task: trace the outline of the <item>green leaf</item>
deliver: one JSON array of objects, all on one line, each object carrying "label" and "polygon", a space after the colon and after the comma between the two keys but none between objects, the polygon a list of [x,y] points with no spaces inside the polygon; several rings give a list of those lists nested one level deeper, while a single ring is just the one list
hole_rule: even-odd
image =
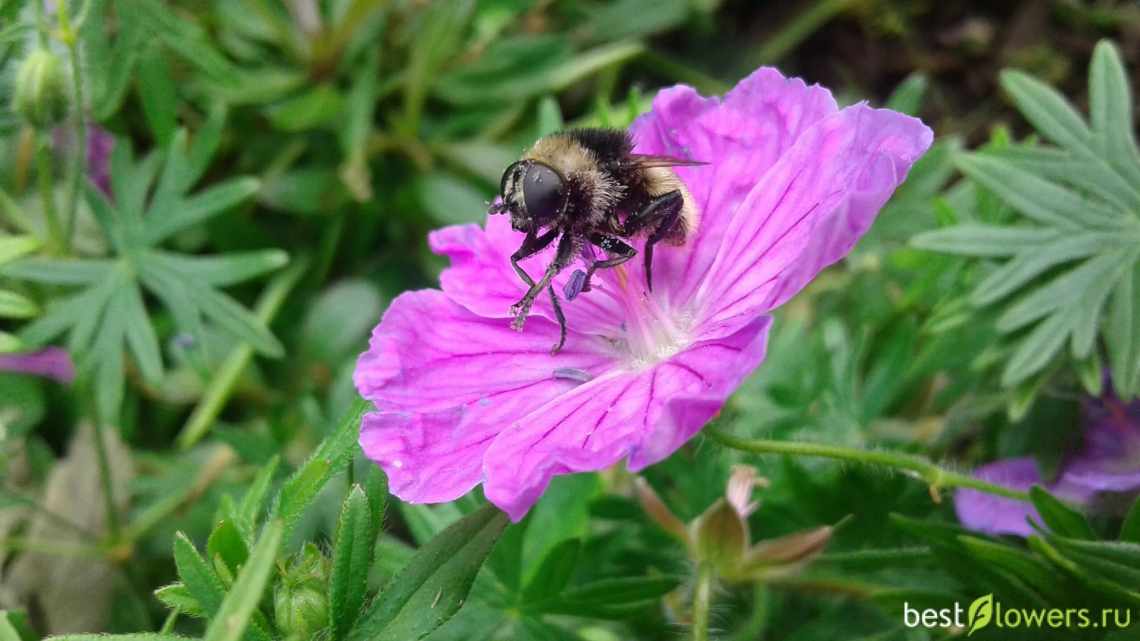
[{"label": "green leaf", "polygon": [[541,602],[529,604],[528,610],[553,614],[563,614],[577,616],[588,616],[606,619],[624,618],[649,604],[653,603],[676,588],[681,582],[678,577],[631,577],[600,580],[564,591],[556,597]]},{"label": "green leaf", "polygon": [[983,154],[965,154],[958,156],[956,164],[962,172],[988,189],[1025,216],[1042,224],[1063,230],[1073,230],[1083,227],[1089,227],[1107,230],[1117,229],[1124,222],[1118,213],[1065,188],[1019,168],[999,155]]},{"label": "green leaf", "polygon": [[261,183],[255,178],[245,177],[232,179],[209,188],[171,207],[172,211],[153,211],[148,214],[146,221],[146,241],[151,244],[156,244],[181,230],[191,227],[221,213],[246,200],[256,193]]},{"label": "green leaf", "polygon": [[258,541],[250,553],[249,558],[239,573],[232,587],[206,630],[203,641],[237,641],[248,626],[268,583],[283,536],[284,526],[280,521],[271,521],[265,527]]},{"label": "green leaf", "polygon": [[158,44],[152,44],[140,61],[137,79],[137,89],[144,116],[157,145],[164,146],[169,143],[177,127],[178,96],[172,77],[171,70]]},{"label": "green leaf", "polygon": [[30,253],[39,248],[40,244],[38,240],[33,236],[27,235],[7,235],[0,237],[0,266],[4,265]]},{"label": "green leaf", "polygon": [[450,526],[420,549],[406,566],[382,590],[348,636],[351,641],[413,641],[421,639],[453,616],[463,604],[481,566],[507,523],[507,517],[492,505],[486,505]]},{"label": "green leaf", "polygon": [[1000,84],[1008,92],[1023,115],[1046,137],[1061,146],[1072,150],[1089,149],[1091,134],[1083,119],[1062,95],[1047,85],[1022,72],[1011,70],[1004,70],[1000,76]]},{"label": "green leaf", "polygon": [[345,468],[356,449],[361,417],[371,406],[367,401],[357,398],[329,436],[324,439],[313,454],[283,484],[277,496],[271,513],[273,517],[283,522],[287,536],[301,516],[331,477]]},{"label": "green leaf", "polygon": [[189,596],[196,601],[207,616],[213,616],[218,610],[224,598],[225,591],[222,583],[214,571],[185,535],[180,532],[175,537],[173,555],[179,577]]},{"label": "green leaf", "polygon": [[21,319],[34,317],[39,311],[39,309],[35,302],[22,295],[6,290],[0,290],[0,318],[17,318]]},{"label": "green leaf", "polygon": [[1126,401],[1140,394],[1140,262],[1124,272],[1120,280],[1114,286],[1111,296],[1104,331],[1108,352],[1108,359],[1112,373],[1114,390],[1119,397]]},{"label": "green leaf", "polygon": [[158,385],[162,377],[163,366],[157,337],[146,310],[138,287],[133,285],[123,289],[121,293],[124,305],[126,342],[139,365],[144,380],[153,385]]},{"label": "green leaf", "polygon": [[898,85],[887,100],[886,107],[893,110],[913,116],[918,114],[929,85],[929,78],[922,72],[913,72]]},{"label": "green leaf", "polygon": [[115,261],[91,259],[77,260],[57,260],[37,258],[28,258],[0,267],[0,273],[16,279],[48,284],[69,285],[78,285],[91,284],[105,279],[108,273],[115,265]]},{"label": "green leaf", "polygon": [[188,636],[180,636],[176,634],[162,634],[154,632],[137,632],[130,634],[64,634],[57,636],[49,636],[43,641],[194,641]]},{"label": "green leaf", "polygon": [[34,641],[37,637],[33,632],[27,621],[27,617],[23,612],[17,611],[10,611],[0,610],[0,641]]},{"label": "green leaf", "polygon": [[354,485],[344,501],[338,521],[333,549],[331,574],[329,581],[329,624],[333,631],[333,639],[343,639],[354,624],[363,606],[379,522],[373,520],[366,493],[359,485]]},{"label": "green leaf", "polygon": [[247,560],[249,551],[239,530],[232,520],[225,518],[216,524],[209,536],[207,542],[207,551],[211,559],[220,559],[231,573],[236,573]]},{"label": "green leaf", "polygon": [[563,541],[550,550],[524,589],[522,595],[523,602],[537,602],[554,596],[561,592],[569,582],[577,565],[582,543],[580,539],[575,538]]},{"label": "green leaf", "polygon": [[252,533],[257,524],[272,482],[280,461],[280,455],[274,454],[270,459],[258,472],[256,476],[247,489],[238,506],[238,525],[247,535]]},{"label": "green leaf", "polygon": [[1127,514],[1121,527],[1119,537],[1119,541],[1140,544],[1140,496],[1133,503]]},{"label": "green leaf", "polygon": [[192,275],[195,280],[213,287],[225,287],[252,279],[285,266],[289,261],[289,255],[282,250],[271,249],[255,251],[227,253],[219,256],[184,256],[157,250],[147,253],[153,259],[161,260],[172,269],[184,274]]},{"label": "green leaf", "polygon": [[198,601],[192,595],[183,583],[174,583],[157,589],[154,593],[156,598],[170,609],[177,609],[180,613],[203,619],[206,615]]},{"label": "green leaf", "polygon": [[1137,152],[1132,114],[1131,93],[1126,72],[1117,49],[1110,41],[1102,40],[1096,45],[1090,66],[1089,79],[1089,104],[1092,128],[1096,135],[1097,143],[1104,145],[1104,154],[1111,165],[1134,185],[1140,182],[1140,156]]},{"label": "green leaf", "polygon": [[1063,536],[1078,539],[1093,540],[1097,537],[1083,515],[1071,508],[1039,486],[1035,485],[1030,490],[1030,498],[1046,526],[1054,533]]},{"label": "green leaf", "polygon": [[1014,256],[1028,249],[1038,249],[1046,244],[1061,239],[1062,235],[1057,230],[1035,227],[1008,227],[974,224],[963,224],[950,227],[921,233],[911,238],[911,245],[921,249],[946,253],[982,257],[999,257]]}]

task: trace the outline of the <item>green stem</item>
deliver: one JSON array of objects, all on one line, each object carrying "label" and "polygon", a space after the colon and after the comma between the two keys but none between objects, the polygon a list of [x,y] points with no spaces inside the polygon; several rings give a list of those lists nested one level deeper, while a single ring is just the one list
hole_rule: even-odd
[{"label": "green stem", "polygon": [[972,476],[951,471],[937,465],[923,457],[897,452],[860,450],[860,449],[806,442],[768,440],[764,439],[744,439],[715,428],[707,428],[704,432],[714,440],[730,448],[758,454],[784,454],[796,456],[812,456],[887,467],[903,470],[927,483],[933,492],[943,488],[959,487],[972,489],[986,493],[1023,501],[1029,501],[1028,494],[983,481]]},{"label": "green stem", "polygon": [[64,251],[69,252],[78,208],[79,194],[86,171],[87,137],[82,75],[79,49],[76,42],[73,38],[68,45],[72,71],[74,106],[74,133],[75,139],[73,165],[65,204]]},{"label": "green stem", "polygon": [[50,43],[48,34],[49,30],[43,5],[43,0],[34,2],[35,11],[35,15],[40,46],[44,48],[48,47]]},{"label": "green stem", "polygon": [[180,615],[181,611],[180,608],[176,608],[171,611],[164,622],[162,627],[159,632],[159,634],[169,634],[173,629],[175,623]]},{"label": "green stem", "polygon": [[119,521],[114,499],[111,471],[105,443],[103,421],[95,415],[94,423],[95,427],[94,439],[96,450],[98,468],[103,491],[103,497],[110,539],[113,542],[118,540],[119,532]]},{"label": "green stem", "polygon": [[37,148],[37,183],[45,218],[47,222],[49,237],[53,250],[59,253],[63,248],[63,232],[55,207],[53,161],[51,153],[50,145],[45,134],[38,134]]},{"label": "green stem", "polygon": [[693,598],[692,635],[693,641],[709,641],[709,616],[711,604],[714,575],[713,567],[707,563],[700,563],[698,570],[698,576]]}]

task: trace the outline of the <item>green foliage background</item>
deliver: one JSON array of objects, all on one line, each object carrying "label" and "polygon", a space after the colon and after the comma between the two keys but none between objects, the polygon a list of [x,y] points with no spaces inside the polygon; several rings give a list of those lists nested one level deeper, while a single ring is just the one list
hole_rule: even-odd
[{"label": "green foliage background", "polygon": [[[700,637],[693,605],[705,568],[641,509],[632,476],[621,470],[559,478],[524,522],[511,526],[476,493],[453,503],[428,507],[389,500],[383,475],[358,454],[352,366],[387,302],[406,289],[432,286],[443,264],[423,242],[433,227],[481,220],[503,170],[532,139],[568,125],[626,126],[647,108],[655,89],[681,81],[716,95],[762,63],[827,84],[844,103],[865,99],[924,117],[940,136],[847,261],[828,270],[779,314],[765,364],[735,395],[712,427],[739,439],[818,443],[897,455],[918,467],[761,455],[721,438],[699,438],[644,477],[674,514],[688,523],[718,502],[734,464],[752,464],[770,482],[748,524],[754,541],[835,524],[825,551],[807,564],[742,581],[714,580],[711,639],[940,639],[963,632],[904,626],[902,605],[939,608],[991,594],[1006,607],[1124,607],[1140,622],[1140,509],[1128,496],[1085,516],[1038,488],[1030,494],[1046,527],[1027,540],[984,537],[956,526],[949,475],[998,458],[1032,454],[1048,479],[1082,438],[1080,399],[1104,394],[1107,375],[1125,400],[1140,393],[1140,158],[1130,82],[1140,67],[1140,14],[1130,2],[929,3],[871,0],[759,3],[706,0],[212,0],[59,0],[49,5],[3,0],[0,14],[0,353],[61,344],[75,357],[79,378],[69,387],[0,371],[0,641],[111,631],[130,639],[515,639],[596,641]],[[54,128],[32,128],[12,106],[22,60],[41,47],[59,57],[67,117]],[[84,142],[96,126],[114,136],[109,195],[87,182]],[[1042,633],[989,626],[971,639],[1040,639]],[[1136,631],[1064,630],[1065,638],[1130,640]]]}]

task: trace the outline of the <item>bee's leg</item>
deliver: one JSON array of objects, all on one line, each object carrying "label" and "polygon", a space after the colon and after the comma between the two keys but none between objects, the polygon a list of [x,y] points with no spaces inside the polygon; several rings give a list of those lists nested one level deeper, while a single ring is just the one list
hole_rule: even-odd
[{"label": "bee's leg", "polygon": [[527,316],[537,296],[544,290],[548,290],[554,302],[556,318],[560,325],[560,342],[554,346],[552,351],[556,352],[561,348],[564,338],[566,329],[565,320],[551,285],[553,278],[567,265],[571,262],[574,253],[575,243],[572,234],[566,232],[560,239],[554,259],[547,268],[541,280],[532,284],[519,302],[512,306],[511,311],[515,316],[512,327],[520,332]]},{"label": "bee's leg", "polygon": [[645,207],[628,218],[625,225],[627,234],[632,235],[646,228],[654,229],[646,239],[644,251],[645,272],[648,289],[652,292],[652,259],[654,245],[668,235],[679,219],[683,206],[683,195],[678,189],[652,199]]},{"label": "bee's leg", "polygon": [[610,258],[594,261],[587,270],[581,285],[572,294],[569,290],[565,292],[567,300],[571,300],[579,293],[590,291],[590,280],[597,269],[615,267],[630,260],[637,253],[634,248],[617,238],[602,234],[596,233],[590,235],[589,239],[591,243],[605,251]]},{"label": "bee's leg", "polygon": [[524,239],[523,243],[517,251],[511,256],[510,261],[515,271],[528,287],[533,287],[536,283],[519,264],[519,261],[528,257],[544,249],[551,244],[558,234],[558,229],[552,229],[541,236],[537,236],[535,231],[529,231]]}]

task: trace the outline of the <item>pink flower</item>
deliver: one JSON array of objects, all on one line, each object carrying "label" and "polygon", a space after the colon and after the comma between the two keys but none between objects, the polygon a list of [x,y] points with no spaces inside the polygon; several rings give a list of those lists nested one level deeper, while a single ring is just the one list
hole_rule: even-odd
[{"label": "pink flower", "polygon": [[[744,80],[723,99],[702,97],[685,85],[660,91],[650,112],[633,123],[637,153],[671,155],[709,163],[677,170],[702,210],[701,228],[684,247],[659,247],[654,260],[654,291],[648,293],[640,260],[597,273],[592,291],[563,304],[570,332],[563,351],[550,355],[559,333],[549,300],[540,296],[522,333],[511,331],[510,309],[525,290],[508,261],[522,240],[505,217],[489,217],[484,225],[451,226],[430,234],[430,247],[453,261],[441,276],[442,290],[409,291],[392,301],[354,372],[357,390],[377,407],[363,419],[360,443],[365,453],[385,469],[393,492],[407,502],[438,502],[456,499],[482,482],[487,498],[517,520],[523,517],[555,475],[602,469],[625,459],[634,471],[666,458],[699,431],[719,410],[728,396],[763,359],[771,311],[786,301],[821,270],[847,253],[931,142],[932,132],[917,119],[860,104],[839,110],[829,91],[764,68]],[[548,251],[531,259],[531,271],[546,265]],[[554,282],[561,293],[571,269]]]}]

